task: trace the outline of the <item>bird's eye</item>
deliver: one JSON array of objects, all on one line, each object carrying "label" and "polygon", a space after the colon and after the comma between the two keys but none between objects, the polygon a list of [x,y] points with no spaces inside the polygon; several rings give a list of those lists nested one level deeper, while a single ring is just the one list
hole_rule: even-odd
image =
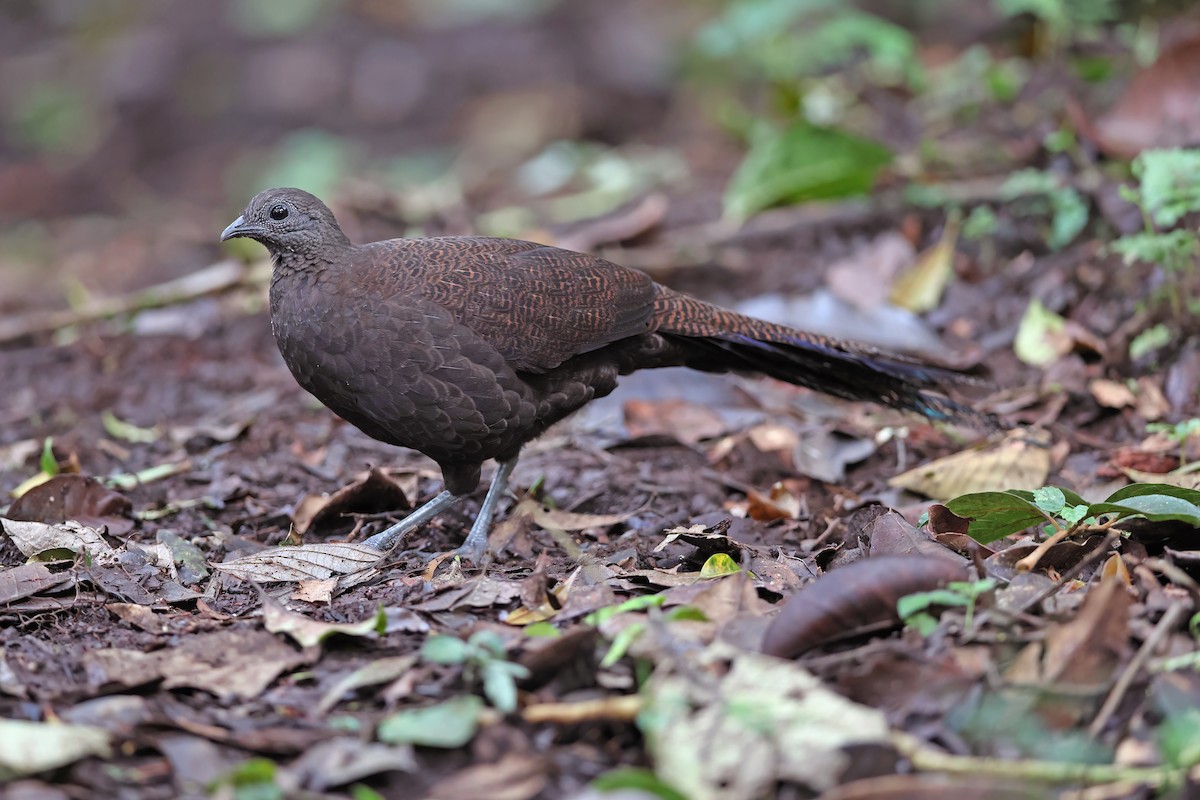
[{"label": "bird's eye", "polygon": [[281,204],[277,204],[270,208],[269,214],[270,218],[277,221],[287,218],[289,211],[285,205]]}]

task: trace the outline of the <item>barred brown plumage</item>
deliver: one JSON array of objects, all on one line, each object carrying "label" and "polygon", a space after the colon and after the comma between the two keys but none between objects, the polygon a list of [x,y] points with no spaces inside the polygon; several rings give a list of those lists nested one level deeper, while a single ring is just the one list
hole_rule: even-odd
[{"label": "barred brown plumage", "polygon": [[878,402],[941,419],[981,420],[979,413],[931,391],[963,379],[956,372],[860,345],[819,336],[738,314],[655,284],[647,275],[593,256],[524,241],[478,237],[396,239],[354,247],[330,211],[317,197],[297,189],[270,189],[257,195],[221,238],[249,237],[267,246],[274,262],[270,299],[272,329],[283,358],[299,383],[329,408],[375,439],[421,451],[439,463],[446,490],[400,522],[367,541],[386,550],[404,534],[477,489],[484,461],[495,458],[500,465],[462,551],[476,559],[484,554],[490,521],[522,446],[580,407],[615,390],[619,376],[644,368],[683,366],[714,372],[737,370],[759,373],[844,398]]}]

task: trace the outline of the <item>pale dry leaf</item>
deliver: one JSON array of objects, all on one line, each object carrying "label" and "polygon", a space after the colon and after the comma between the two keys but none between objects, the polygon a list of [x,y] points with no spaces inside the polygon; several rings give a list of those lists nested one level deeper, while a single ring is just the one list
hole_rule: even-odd
[{"label": "pale dry leaf", "polygon": [[323,543],[309,545],[276,547],[221,563],[210,564],[213,568],[242,579],[261,583],[280,582],[296,582],[308,580],[325,580],[332,577],[351,574],[372,568],[383,560],[384,553],[366,545],[345,543]]},{"label": "pale dry leaf", "polygon": [[339,578],[329,578],[321,580],[304,580],[299,582],[295,591],[292,595],[294,599],[316,604],[322,603],[327,604],[331,602],[333,593],[339,582]]},{"label": "pale dry leaf", "polygon": [[0,783],[66,766],[89,756],[107,757],[111,754],[110,734],[101,728],[91,726],[7,719],[0,719]]},{"label": "pale dry leaf", "polygon": [[97,530],[68,521],[58,525],[36,522],[18,521],[0,517],[0,525],[21,552],[29,559],[49,551],[64,550],[86,555],[94,560],[113,554],[113,549]]},{"label": "pale dry leaf", "polygon": [[957,218],[953,216],[947,220],[942,236],[936,244],[919,255],[913,265],[902,272],[895,280],[889,298],[893,304],[917,313],[924,313],[937,308],[946,289],[954,275],[954,263],[959,227]]},{"label": "pale dry leaf", "polygon": [[579,531],[594,528],[604,528],[624,522],[639,512],[640,508],[630,512],[604,515],[577,513],[548,508],[531,499],[521,500],[513,513],[527,516],[542,528],[566,531]]},{"label": "pale dry leaf", "polygon": [[892,486],[909,490],[937,500],[947,500],[967,493],[1016,489],[1034,490],[1045,485],[1051,466],[1050,438],[1043,433],[1027,430],[1016,430],[997,443],[990,444],[983,448],[966,450],[942,458],[895,476],[888,482]]},{"label": "pale dry leaf", "polygon": [[646,738],[659,777],[692,800],[748,800],[768,796],[779,780],[798,783],[817,793],[835,787],[852,761],[851,748],[884,744],[890,732],[883,713],[852,702],[829,690],[815,677],[792,662],[742,651],[719,641],[689,657],[689,669],[675,674],[670,667],[674,659],[664,659],[646,686],[646,718],[654,722]]},{"label": "pale dry leaf", "polygon": [[1189,489],[1200,489],[1200,471],[1182,472],[1155,473],[1129,468],[1121,468],[1122,473],[1126,475],[1131,481],[1139,483],[1157,483]]},{"label": "pale dry leaf", "polygon": [[318,645],[331,636],[336,635],[371,638],[377,638],[380,630],[386,622],[381,610],[371,617],[356,623],[329,623],[317,620],[287,609],[268,595],[262,594],[263,606],[262,613],[266,630],[272,633],[281,633],[287,635],[302,647],[308,648]]},{"label": "pale dry leaf", "polygon": [[1126,383],[1107,379],[1095,379],[1089,385],[1089,390],[1096,401],[1101,407],[1117,409],[1133,406],[1137,401],[1135,394]]}]

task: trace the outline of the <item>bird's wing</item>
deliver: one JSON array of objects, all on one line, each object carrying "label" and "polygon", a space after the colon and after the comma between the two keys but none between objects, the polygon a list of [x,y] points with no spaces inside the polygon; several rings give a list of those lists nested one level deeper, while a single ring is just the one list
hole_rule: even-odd
[{"label": "bird's wing", "polygon": [[408,263],[421,262],[419,286],[426,298],[435,301],[503,355],[516,371],[539,373],[551,370],[570,358],[651,330],[657,286],[648,276],[593,256],[523,241],[477,237],[405,240],[412,249],[404,260]]}]

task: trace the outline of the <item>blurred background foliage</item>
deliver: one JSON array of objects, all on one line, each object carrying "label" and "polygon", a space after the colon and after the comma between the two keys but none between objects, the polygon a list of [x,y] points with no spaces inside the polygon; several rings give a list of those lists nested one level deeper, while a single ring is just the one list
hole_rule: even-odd
[{"label": "blurred background foliage", "polygon": [[[358,210],[353,238],[445,231],[532,236],[542,229],[603,215],[653,189],[668,191],[673,222],[741,221],[772,206],[861,194],[883,185],[936,183],[947,178],[1012,171],[1061,128],[1058,111],[1079,86],[1127,75],[1156,56],[1160,19],[1178,20],[1176,4],[1111,0],[479,0],[161,0],[12,0],[0,6],[0,267],[8,285],[0,311],[61,300],[64,286],[124,288],[185,273],[215,258],[214,235],[254,192],[272,185],[297,185]],[[1024,103],[1043,63],[1052,63],[1072,78],[1039,89],[1039,104]],[[1069,213],[1071,197],[1034,187]],[[1064,216],[1055,235],[1070,240],[1073,221]],[[991,223],[972,217],[968,231]]]}]

